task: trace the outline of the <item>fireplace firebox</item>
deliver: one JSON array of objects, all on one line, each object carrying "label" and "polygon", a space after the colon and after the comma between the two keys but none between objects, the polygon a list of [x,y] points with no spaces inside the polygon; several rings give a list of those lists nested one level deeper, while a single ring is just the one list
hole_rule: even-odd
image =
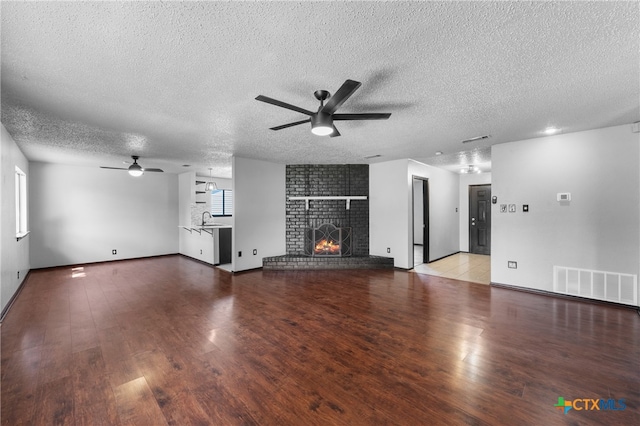
[{"label": "fireplace firebox", "polygon": [[319,257],[329,257],[333,256],[342,257],[351,256],[352,252],[351,248],[352,234],[352,229],[349,227],[337,227],[331,223],[326,223],[314,228],[305,228],[305,254],[310,256]]}]

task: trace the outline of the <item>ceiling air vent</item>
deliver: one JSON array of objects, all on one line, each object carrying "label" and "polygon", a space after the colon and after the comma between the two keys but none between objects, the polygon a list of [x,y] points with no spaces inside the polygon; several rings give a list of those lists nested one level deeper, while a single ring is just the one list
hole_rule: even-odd
[{"label": "ceiling air vent", "polygon": [[491,137],[491,135],[482,135],[484,136],[479,136],[467,139],[462,141],[462,143],[467,143],[474,142],[487,139]]}]

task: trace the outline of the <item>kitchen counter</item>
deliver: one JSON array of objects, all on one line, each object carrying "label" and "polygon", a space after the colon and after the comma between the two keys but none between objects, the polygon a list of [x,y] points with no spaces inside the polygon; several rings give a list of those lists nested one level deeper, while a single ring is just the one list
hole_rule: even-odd
[{"label": "kitchen counter", "polygon": [[212,223],[214,224],[196,225],[179,225],[180,228],[189,229],[201,229],[220,228],[232,228],[232,225],[219,223],[220,224]]}]

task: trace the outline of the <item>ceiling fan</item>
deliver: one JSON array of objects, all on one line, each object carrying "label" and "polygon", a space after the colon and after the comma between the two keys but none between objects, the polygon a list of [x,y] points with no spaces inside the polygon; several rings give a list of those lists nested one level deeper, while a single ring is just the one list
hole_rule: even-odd
[{"label": "ceiling fan", "polygon": [[288,109],[310,116],[310,118],[270,128],[272,130],[278,130],[310,122],[312,128],[311,132],[317,135],[335,137],[340,136],[339,132],[332,121],[349,120],[379,120],[388,119],[392,113],[356,113],[336,114],[335,111],[360,87],[362,83],[347,79],[332,97],[327,90],[318,90],[314,92],[314,96],[321,102],[317,112],[313,112],[284,102],[260,95],[254,99]]},{"label": "ceiling fan", "polygon": [[140,156],[134,155],[131,156],[134,161],[128,168],[122,168],[103,166],[99,166],[102,168],[107,169],[124,170],[128,170],[130,175],[136,177],[141,176],[145,172],[163,172],[163,169],[153,168],[142,168],[137,162]]}]

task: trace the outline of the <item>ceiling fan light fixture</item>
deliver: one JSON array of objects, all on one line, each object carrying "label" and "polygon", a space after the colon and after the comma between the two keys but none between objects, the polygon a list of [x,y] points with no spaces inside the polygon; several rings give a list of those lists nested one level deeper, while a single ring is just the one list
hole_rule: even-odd
[{"label": "ceiling fan light fixture", "polygon": [[136,177],[142,176],[144,172],[144,171],[141,166],[137,164],[134,160],[134,164],[133,164],[128,168],[128,172],[131,176]]},{"label": "ceiling fan light fixture", "polygon": [[333,133],[333,123],[331,115],[325,113],[319,112],[312,116],[311,117],[312,133],[319,136],[325,136],[329,135]]},{"label": "ceiling fan light fixture", "polygon": [[318,136],[325,136],[329,135],[333,132],[333,128],[321,125],[319,125],[312,128],[312,133],[313,133]]}]

